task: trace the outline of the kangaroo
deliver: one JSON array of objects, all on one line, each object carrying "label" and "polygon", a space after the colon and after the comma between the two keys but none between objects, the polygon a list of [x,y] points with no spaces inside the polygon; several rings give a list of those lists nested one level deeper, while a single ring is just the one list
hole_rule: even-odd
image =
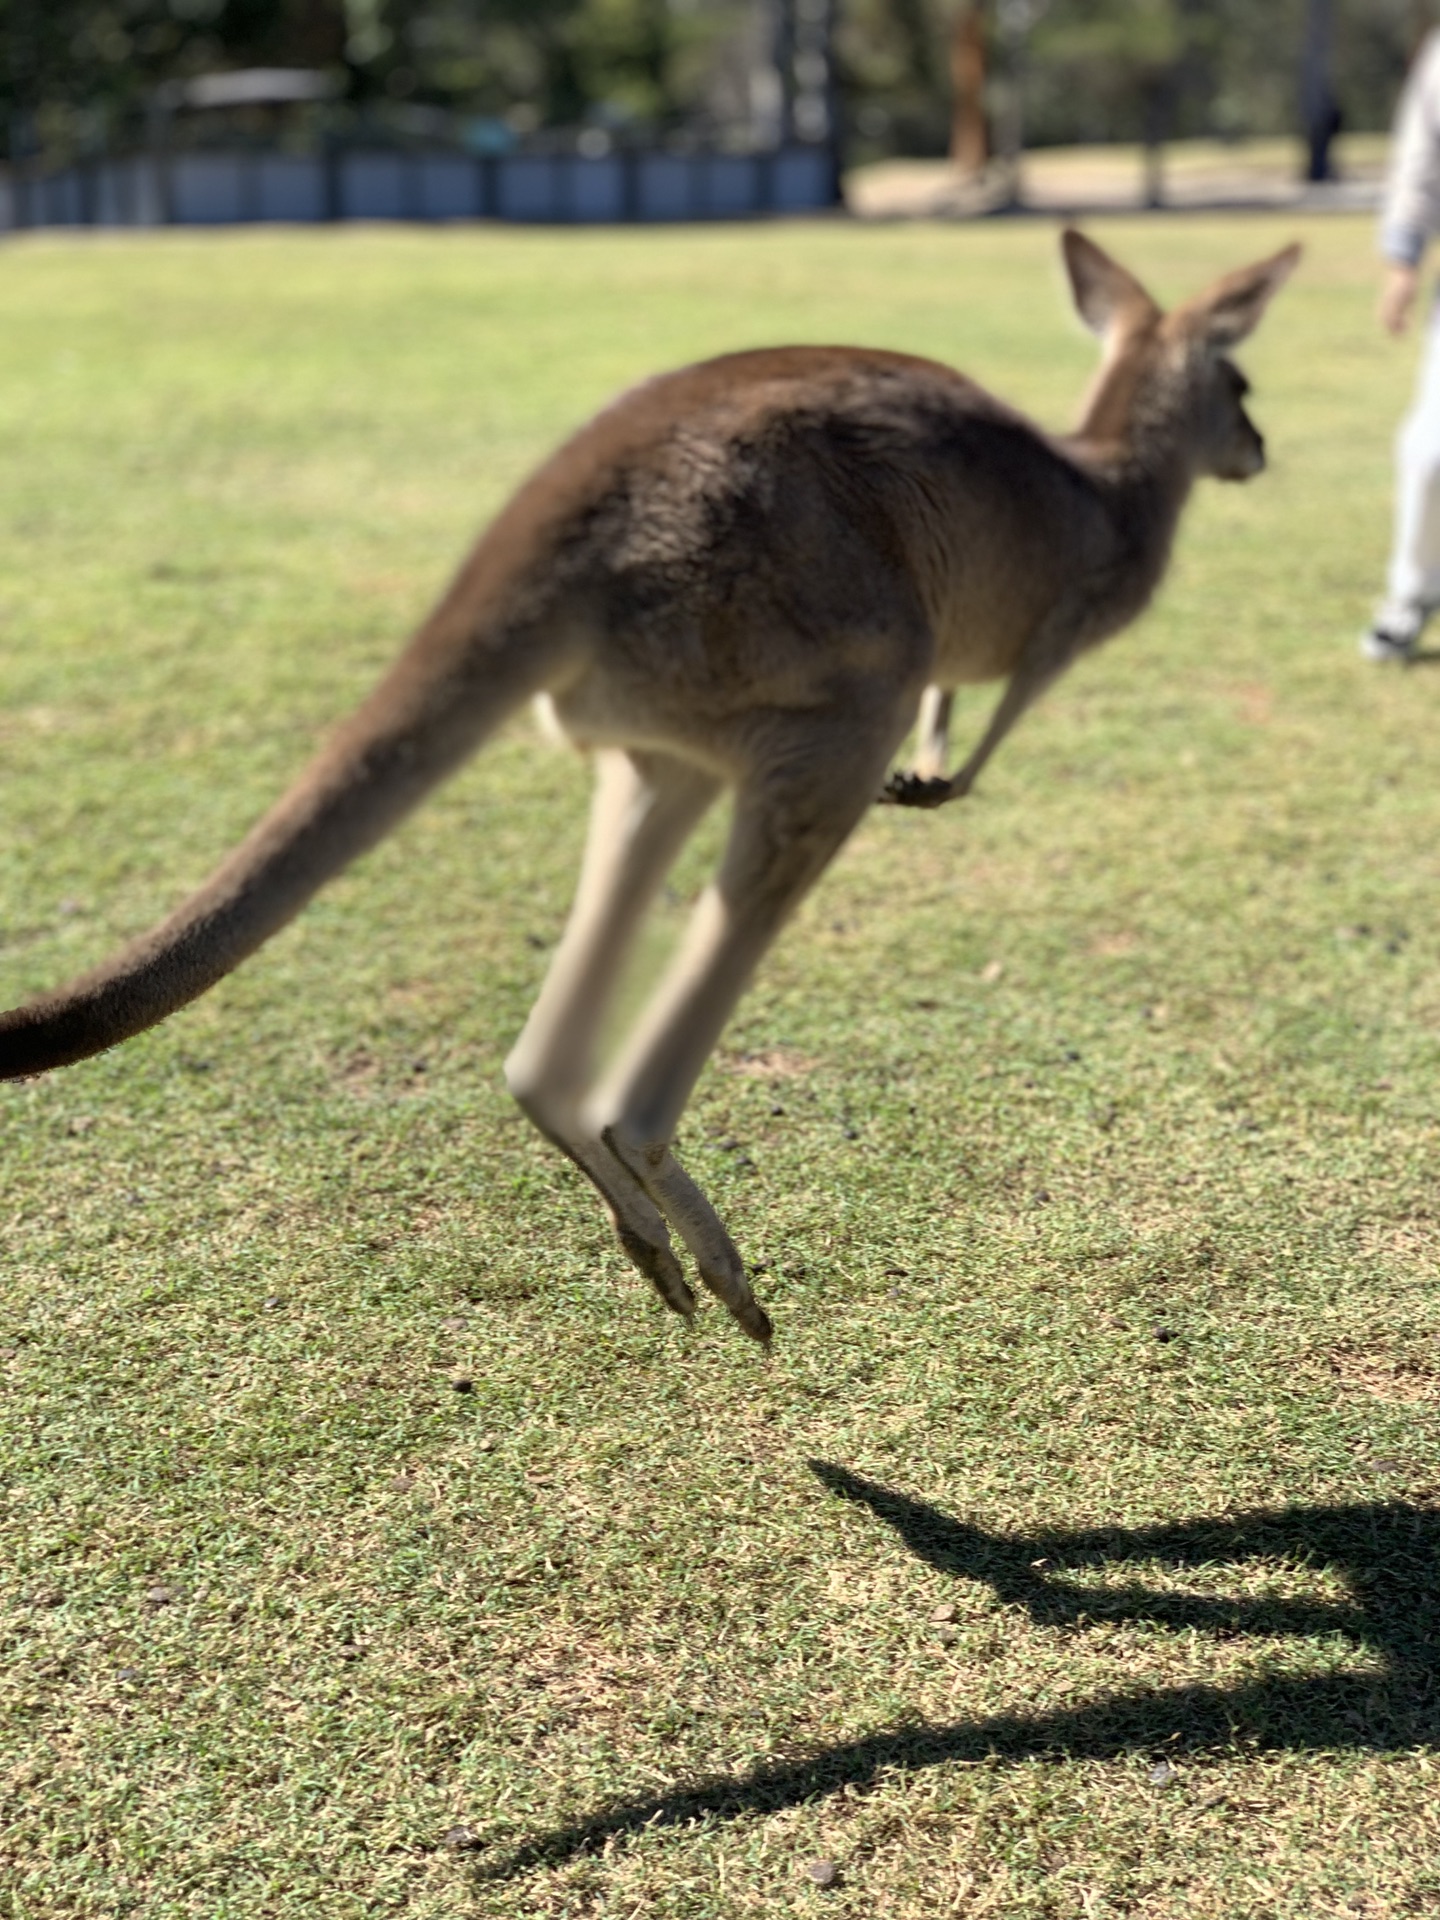
[{"label": "kangaroo", "polygon": [[[1052,436],[943,364],[862,348],[796,347],[738,353],[663,375],[620,397],[550,458],[500,512],[384,680],[211,877],[151,932],[73,983],[0,1017],[0,1078],[28,1077],[90,1056],[144,1030],[205,991],[293,917],[326,880],[378,840],[526,700],[539,697],[566,738],[593,754],[598,778],[577,896],[538,999],[505,1065],[508,1086],[527,1116],[598,1188],[623,1251],[676,1313],[696,1311],[671,1233],[745,1332],[767,1343],[772,1329],[727,1229],[674,1150],[674,1133],[693,1086],[761,956],[873,801],[934,807],[965,794],[1017,718],[1078,654],[1132,621],[1157,589],[1185,499],[1198,475],[1243,481],[1264,468],[1264,444],[1242,405],[1248,384],[1226,353],[1249,334],[1299,258],[1298,246],[1233,274],[1168,316],[1106,252],[1072,229],[1061,243],[1076,306],[1104,349],[1075,432]],[[684,841],[725,785],[734,791],[733,823],[717,876],[701,895],[668,973],[613,1062],[601,1069],[597,1039],[639,924]],[[996,677],[1007,683],[987,729],[959,772],[945,777],[950,690]],[[885,776],[924,703],[917,768]]]}]

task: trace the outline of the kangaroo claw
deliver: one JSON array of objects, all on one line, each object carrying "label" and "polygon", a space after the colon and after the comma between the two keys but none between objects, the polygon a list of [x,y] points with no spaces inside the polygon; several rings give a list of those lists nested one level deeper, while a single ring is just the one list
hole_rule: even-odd
[{"label": "kangaroo claw", "polygon": [[695,1296],[685,1281],[678,1261],[670,1249],[644,1238],[629,1227],[617,1221],[615,1231],[622,1249],[632,1262],[651,1283],[664,1305],[688,1320],[693,1320],[696,1310]]},{"label": "kangaroo claw", "polygon": [[906,771],[898,771],[891,775],[876,803],[927,809],[933,809],[943,804],[952,797],[954,790],[950,781],[944,777],[928,778]]}]

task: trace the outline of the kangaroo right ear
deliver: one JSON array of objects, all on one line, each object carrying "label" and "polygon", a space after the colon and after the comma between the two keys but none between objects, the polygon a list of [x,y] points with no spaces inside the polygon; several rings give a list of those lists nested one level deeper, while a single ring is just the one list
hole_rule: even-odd
[{"label": "kangaroo right ear", "polygon": [[1105,251],[1078,230],[1067,227],[1061,237],[1062,250],[1076,308],[1084,323],[1102,338],[1122,314],[1157,315],[1159,310],[1139,282]]},{"label": "kangaroo right ear", "polygon": [[1256,328],[1268,304],[1288,279],[1300,260],[1302,249],[1297,242],[1273,256],[1254,265],[1231,273],[1189,306],[1210,345],[1222,351],[1237,345]]}]

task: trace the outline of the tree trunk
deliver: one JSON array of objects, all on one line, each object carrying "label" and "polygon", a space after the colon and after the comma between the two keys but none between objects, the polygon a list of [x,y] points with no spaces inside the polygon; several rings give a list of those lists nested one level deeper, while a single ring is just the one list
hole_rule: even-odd
[{"label": "tree trunk", "polygon": [[285,54],[294,58],[297,64],[318,67],[334,66],[343,60],[347,36],[346,14],[342,0],[303,0],[294,10],[293,44],[284,49]]},{"label": "tree trunk", "polygon": [[1006,204],[1015,209],[1023,204],[1024,99],[1024,71],[1028,14],[1023,0],[999,0],[998,20],[1003,56],[1004,87],[997,116],[997,148],[1004,170],[1006,185]]},{"label": "tree trunk", "polygon": [[957,169],[968,175],[978,174],[989,161],[989,145],[985,109],[986,55],[984,25],[980,0],[967,0],[955,17],[950,40],[950,67],[952,87],[952,107],[950,157]]},{"label": "tree trunk", "polygon": [[796,35],[795,0],[774,0],[772,19],[772,62],[779,79],[778,123],[777,145],[786,146],[794,139],[795,75],[795,45]]}]

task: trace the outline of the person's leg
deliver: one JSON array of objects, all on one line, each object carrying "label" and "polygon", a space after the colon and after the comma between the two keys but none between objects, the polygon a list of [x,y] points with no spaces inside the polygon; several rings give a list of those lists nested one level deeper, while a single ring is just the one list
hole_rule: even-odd
[{"label": "person's leg", "polygon": [[1366,657],[1379,660],[1407,658],[1414,648],[1431,610],[1440,604],[1440,306],[1432,307],[1416,398],[1398,436],[1395,535],[1385,598],[1361,644]]}]

